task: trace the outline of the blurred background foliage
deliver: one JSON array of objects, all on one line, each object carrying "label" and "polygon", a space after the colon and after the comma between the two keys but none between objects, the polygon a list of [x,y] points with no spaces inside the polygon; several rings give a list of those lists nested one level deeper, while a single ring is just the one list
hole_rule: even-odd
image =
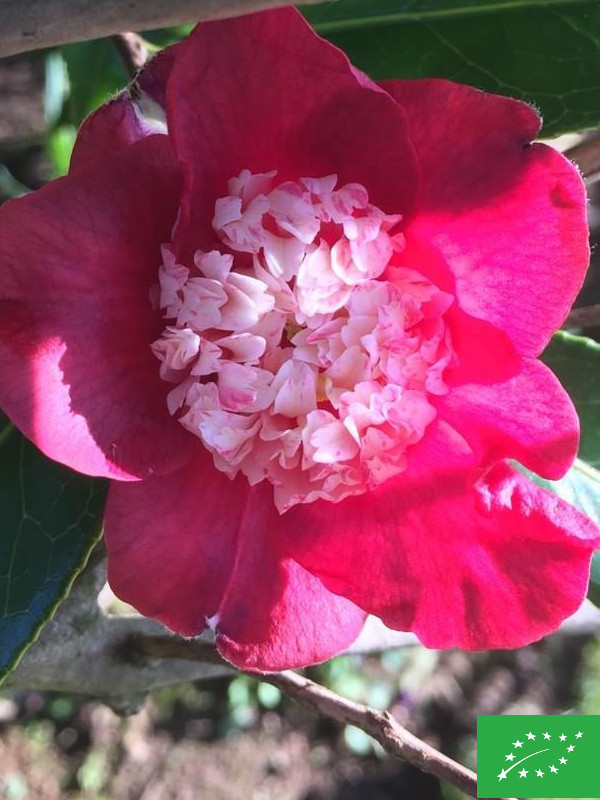
[{"label": "blurred background foliage", "polygon": [[[0,797],[7,800],[283,800],[450,800],[466,800],[459,791],[386,756],[379,745],[358,729],[334,724],[296,706],[273,687],[245,675],[156,690],[137,713],[125,718],[93,700],[57,694],[4,692],[0,697]],[[389,651],[380,656],[344,656],[308,671],[311,677],[345,696],[392,712],[417,735],[474,769],[477,714],[600,713],[600,642],[593,636],[556,636],[520,651],[487,654],[439,653],[415,647]]]}]

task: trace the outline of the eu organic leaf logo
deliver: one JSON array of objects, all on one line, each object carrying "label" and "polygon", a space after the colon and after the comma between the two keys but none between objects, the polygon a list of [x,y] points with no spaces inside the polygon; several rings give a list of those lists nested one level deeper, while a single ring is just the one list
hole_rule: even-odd
[{"label": "eu organic leaf logo", "polygon": [[541,715],[537,716],[478,716],[478,798],[516,796],[523,798],[581,798],[600,797],[600,780],[596,771],[600,742],[600,716]]},{"label": "eu organic leaf logo", "polygon": [[[503,768],[497,776],[500,781],[505,780],[511,771],[520,766],[531,759],[537,759],[528,765],[529,769],[524,766],[518,772],[520,778],[526,778],[531,774],[541,778],[558,774],[559,769],[565,769],[573,758],[569,758],[576,748],[576,742],[567,743],[569,738],[565,733],[560,734],[558,742],[552,742],[552,735],[547,731],[540,735],[529,731],[524,738],[523,742],[518,739],[512,743],[511,752],[505,756],[505,761],[511,762],[509,768]],[[580,730],[575,735],[575,740],[583,738],[584,733]],[[532,747],[538,747],[543,744],[548,746],[529,752]],[[543,768],[548,761],[556,762],[547,765],[545,772]]]}]

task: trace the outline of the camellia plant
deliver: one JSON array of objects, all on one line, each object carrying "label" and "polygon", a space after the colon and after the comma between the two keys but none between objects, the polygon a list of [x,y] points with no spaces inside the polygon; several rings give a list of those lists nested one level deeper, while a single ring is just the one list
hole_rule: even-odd
[{"label": "camellia plant", "polygon": [[581,512],[519,471],[514,461],[546,479],[561,479],[576,457],[580,430],[574,406],[554,374],[538,358],[564,320],[582,284],[588,260],[585,188],[576,168],[553,148],[536,142],[541,120],[531,105],[443,79],[372,81],[291,8],[199,25],[186,39],[155,56],[128,88],[85,120],[78,134],[68,175],[0,208],[0,405],[13,424],[47,456],[81,474],[111,479],[104,519],[111,586],[118,596],[185,637],[213,628],[220,655],[241,668],[265,672],[324,661],[351,645],[371,613],[396,630],[412,631],[429,648],[517,648],[551,632],[583,602],[600,530]]}]

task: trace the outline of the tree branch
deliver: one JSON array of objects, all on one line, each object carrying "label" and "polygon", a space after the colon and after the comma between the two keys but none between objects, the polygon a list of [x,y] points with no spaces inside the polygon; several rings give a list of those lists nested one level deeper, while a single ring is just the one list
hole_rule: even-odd
[{"label": "tree branch", "polygon": [[[364,731],[381,744],[384,749],[393,756],[398,757],[424,771],[452,784],[473,797],[477,796],[477,778],[475,773],[444,755],[409,732],[388,712],[379,712],[367,706],[346,699],[303,676],[290,670],[279,673],[259,675],[260,679],[275,686],[292,699],[318,713],[342,723],[354,725]],[[147,659],[184,659],[217,662],[219,655],[206,643],[167,636],[141,636],[129,637],[122,654],[135,661]]]},{"label": "tree branch", "polygon": [[565,328],[588,328],[600,326],[600,304],[590,306],[575,308],[571,310],[563,326]]},{"label": "tree branch", "polygon": [[593,181],[600,177],[600,131],[596,131],[587,138],[584,139],[579,143],[565,151],[564,155],[576,163],[585,179],[589,181]]},{"label": "tree branch", "polygon": [[[29,0],[0,0],[0,58],[18,53],[73,42],[105,37],[131,30],[149,30],[182,23],[229,17],[260,10],[294,4],[283,0],[126,0]],[[304,4],[323,2],[323,0],[302,0]]]},{"label": "tree branch", "polygon": [[286,671],[280,673],[261,676],[261,679],[277,687],[286,695],[303,705],[320,714],[334,719],[339,722],[352,725],[364,731],[379,743],[391,755],[399,758],[427,773],[452,784],[472,797],[477,797],[477,777],[475,773],[446,756],[405,729],[388,711],[380,712],[365,705],[351,701],[336,694],[330,690],[293,671]]},{"label": "tree branch", "polygon": [[134,79],[139,71],[144,65],[148,57],[148,49],[146,43],[142,37],[133,32],[124,32],[113,35],[111,39],[125,67],[130,79]]}]

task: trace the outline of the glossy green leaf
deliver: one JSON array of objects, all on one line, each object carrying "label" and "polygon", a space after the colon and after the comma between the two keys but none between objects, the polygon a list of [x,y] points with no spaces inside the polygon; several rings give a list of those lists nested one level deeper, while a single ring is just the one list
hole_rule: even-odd
[{"label": "glossy green leaf", "polygon": [[600,5],[593,0],[472,0],[344,0],[306,8],[305,14],[318,31],[346,51],[353,62],[375,79],[441,77],[473,85],[485,90],[525,99],[541,110],[547,135],[594,126],[600,121]]},{"label": "glossy green leaf", "polygon": [[581,437],[579,457],[589,464],[600,468],[600,345],[588,338],[574,335],[561,331],[555,335],[542,356],[542,360],[548,365],[557,376],[575,404],[581,422]]},{"label": "glossy green leaf", "polygon": [[341,3],[337,2],[324,3],[304,9],[304,13],[321,31],[357,28],[366,25],[386,24],[410,21],[424,21],[471,17],[475,14],[497,13],[516,10],[561,8],[580,5],[586,0],[454,0],[450,2],[446,0],[345,0]]},{"label": "glossy green leaf", "polygon": [[105,482],[79,475],[47,459],[10,424],[7,419],[0,414],[0,679],[8,673],[66,594],[72,581],[85,562],[100,533],[105,493]]}]

